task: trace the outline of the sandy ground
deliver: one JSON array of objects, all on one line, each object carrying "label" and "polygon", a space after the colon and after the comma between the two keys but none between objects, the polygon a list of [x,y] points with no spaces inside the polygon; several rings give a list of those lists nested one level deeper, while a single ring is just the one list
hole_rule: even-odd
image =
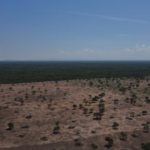
[{"label": "sandy ground", "polygon": [[[99,150],[108,149],[105,139],[106,135],[114,139],[114,145],[109,149],[116,150],[140,150],[142,143],[150,142],[150,132],[143,132],[143,127],[146,122],[150,121],[149,108],[150,110],[150,104],[145,103],[145,97],[150,95],[150,81],[144,80],[140,80],[140,82],[134,79],[119,79],[111,80],[101,79],[102,84],[98,79],[91,80],[79,80],[52,82],[22,83],[13,85],[9,84],[0,84],[0,108],[1,106],[0,115],[0,150],[10,149],[13,150],[47,150],[51,149],[62,150],[91,150],[91,142],[97,145]],[[105,108],[104,114],[100,120],[95,120],[93,114],[99,111],[98,105],[101,98],[104,100]],[[135,105],[125,101],[127,97],[131,98],[134,93],[137,96]],[[59,121],[60,131],[56,134],[52,133],[57,121]],[[105,96],[100,98],[94,104],[91,97],[98,96],[102,93],[105,93]],[[128,136],[126,141],[121,140],[120,132],[125,132]],[[118,90],[122,87],[127,87],[132,84],[131,89],[124,92]],[[89,109],[85,115],[83,109],[79,109],[79,104],[83,104],[83,107]],[[14,126],[13,130],[8,130],[8,123],[13,122]],[[76,146],[75,138],[82,142],[82,146]],[[113,129],[112,125],[115,122],[119,123],[118,129]],[[141,114],[145,109],[148,113],[147,115]],[[91,104],[84,103],[84,99],[91,102]],[[119,104],[114,104],[115,99],[119,100]],[[73,109],[73,104],[77,104],[77,108]],[[88,112],[92,107],[94,112],[92,113]],[[135,113],[134,117],[131,117],[131,112]],[[42,137],[46,137],[46,140],[42,140]],[[138,137],[132,135],[137,133]],[[52,104],[49,109],[48,104]],[[77,131],[81,134],[76,135]],[[28,99],[24,97],[28,95]],[[23,104],[19,101],[23,100]],[[113,110],[115,106],[117,110]],[[113,119],[109,117],[113,115]],[[93,84],[90,86],[90,81]]]}]

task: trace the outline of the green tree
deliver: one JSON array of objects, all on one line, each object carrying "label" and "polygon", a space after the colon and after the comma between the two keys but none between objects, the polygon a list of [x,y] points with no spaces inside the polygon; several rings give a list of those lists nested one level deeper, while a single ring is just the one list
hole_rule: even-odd
[{"label": "green tree", "polygon": [[98,147],[96,144],[92,143],[91,146],[93,150],[97,149]]},{"label": "green tree", "polygon": [[85,102],[86,106],[88,103],[87,99]]},{"label": "green tree", "polygon": [[53,132],[57,132],[58,133],[60,129],[60,126],[56,126],[55,128],[54,126]]},{"label": "green tree", "polygon": [[127,140],[127,134],[125,132],[121,132],[121,136],[122,136],[124,140]]},{"label": "green tree", "polygon": [[85,108],[83,110],[85,115],[86,114],[88,110],[89,109]]},{"label": "green tree", "polygon": [[93,108],[91,108],[90,111],[90,113],[93,113]]},{"label": "green tree", "polygon": [[59,126],[59,121],[58,121],[54,124],[57,126]]},{"label": "green tree", "polygon": [[14,124],[10,122],[9,124],[8,122],[8,126],[11,131],[14,127]]},{"label": "green tree", "polygon": [[118,104],[119,100],[117,99],[115,99],[114,102],[114,104]]},{"label": "green tree", "polygon": [[109,146],[112,146],[113,144],[113,139],[109,137],[105,137],[106,142],[107,141]]},{"label": "green tree", "polygon": [[115,121],[112,127],[115,129],[118,129],[116,128],[120,125],[116,122]]},{"label": "green tree", "polygon": [[48,108],[52,107],[51,106],[51,104],[48,104]]},{"label": "green tree", "polygon": [[150,124],[146,123],[143,128],[147,133],[149,130],[149,125]]},{"label": "green tree", "polygon": [[102,98],[100,101],[100,103],[104,103],[105,102]]},{"label": "green tree", "polygon": [[96,119],[101,119],[102,115],[101,113],[94,113],[94,117],[97,117],[94,119],[98,120]]},{"label": "green tree", "polygon": [[79,104],[79,109],[82,109],[83,107],[83,105],[81,104]]},{"label": "green tree", "polygon": [[135,113],[133,112],[131,112],[130,115],[132,117],[134,117]]},{"label": "green tree", "polygon": [[147,143],[143,145],[142,148],[144,150],[150,150],[150,143]]},{"label": "green tree", "polygon": [[147,111],[142,111],[142,114],[145,115],[147,114]]},{"label": "green tree", "polygon": [[89,107],[90,106],[92,102],[91,101],[87,102],[89,103]]},{"label": "green tree", "polygon": [[22,106],[24,103],[24,101],[23,100],[20,101],[21,103]]},{"label": "green tree", "polygon": [[73,109],[76,109],[77,107],[77,105],[75,103],[73,106]]}]

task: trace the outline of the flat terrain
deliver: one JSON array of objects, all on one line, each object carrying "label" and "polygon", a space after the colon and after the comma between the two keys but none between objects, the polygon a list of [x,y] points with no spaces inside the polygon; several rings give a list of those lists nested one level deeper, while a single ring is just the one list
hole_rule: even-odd
[{"label": "flat terrain", "polygon": [[[23,83],[17,84],[1,84],[0,87],[0,150],[42,150],[54,150],[52,149],[61,150],[92,150],[91,145],[93,143],[97,145],[98,149],[105,150],[109,148],[108,144],[105,140],[105,137],[109,137],[113,139],[113,145],[108,149],[116,150],[140,150],[142,143],[150,142],[150,131],[143,129],[147,122],[150,122],[150,105],[148,102],[150,94],[150,81],[148,78],[140,79],[113,78],[107,79],[102,79],[80,80],[76,80],[53,82],[54,81],[46,82]],[[104,104],[105,108],[103,115],[99,118],[95,117],[94,114],[99,112],[99,104]],[[56,122],[59,121],[60,130],[57,132],[53,132],[54,127],[56,127]],[[123,140],[120,132],[125,132],[127,136],[127,140]],[[7,127],[10,122],[14,124],[14,128],[11,130]],[[115,121],[120,125],[114,129],[113,125]],[[79,108],[80,104],[82,104],[83,108]],[[114,103],[115,99],[119,100]],[[73,107],[74,104],[78,107]],[[146,110],[146,113],[141,113]]]}]

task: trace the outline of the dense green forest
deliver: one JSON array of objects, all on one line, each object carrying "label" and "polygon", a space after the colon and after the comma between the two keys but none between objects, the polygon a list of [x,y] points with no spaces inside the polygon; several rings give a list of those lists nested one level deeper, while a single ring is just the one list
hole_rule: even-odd
[{"label": "dense green forest", "polygon": [[0,62],[0,83],[14,83],[29,82],[50,81],[54,80],[55,81],[61,80],[82,79],[102,78],[121,77],[133,77],[137,78],[138,77],[142,78],[146,76],[150,76],[150,61],[40,61],[34,62],[36,61],[30,62],[17,61],[14,61],[10,62]]}]

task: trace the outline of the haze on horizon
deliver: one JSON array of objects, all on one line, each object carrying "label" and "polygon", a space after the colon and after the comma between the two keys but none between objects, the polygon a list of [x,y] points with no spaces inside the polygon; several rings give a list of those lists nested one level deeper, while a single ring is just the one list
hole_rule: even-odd
[{"label": "haze on horizon", "polygon": [[150,8],[149,10],[150,0],[112,0],[94,0],[96,1],[88,0],[78,0],[74,1],[66,0],[29,0],[31,1],[23,0],[0,0],[0,61],[5,60],[150,60]]}]

